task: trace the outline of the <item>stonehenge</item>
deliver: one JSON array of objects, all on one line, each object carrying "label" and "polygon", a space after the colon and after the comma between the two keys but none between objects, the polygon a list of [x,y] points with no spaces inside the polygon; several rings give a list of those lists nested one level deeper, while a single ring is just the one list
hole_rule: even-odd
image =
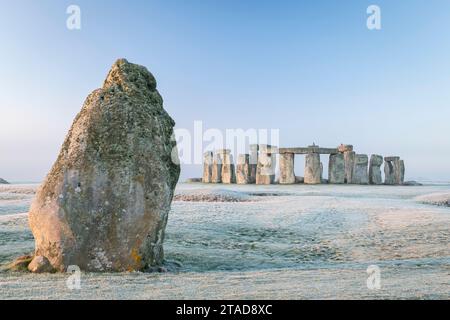
[{"label": "stonehenge", "polygon": [[274,184],[275,180],[276,153],[278,153],[278,148],[268,145],[259,145],[259,151],[257,167],[256,174],[256,184],[263,184],[261,185]]},{"label": "stonehenge", "polygon": [[305,170],[304,183],[307,184],[320,184],[322,181],[322,168],[320,160],[320,154],[318,153],[308,153],[305,158]]},{"label": "stonehenge", "polygon": [[372,155],[370,159],[369,166],[369,182],[370,184],[379,185],[383,183],[382,178],[381,170],[381,166],[383,163],[383,157],[380,155]]},{"label": "stonehenge", "polygon": [[280,174],[279,183],[282,184],[294,184],[295,182],[294,165],[294,154],[292,153],[283,153],[285,154],[280,154],[279,162],[280,170]]},{"label": "stonehenge", "polygon": [[236,182],[235,176],[235,172],[234,167],[233,158],[231,154],[231,150],[227,149],[219,150],[219,154],[222,162],[221,171],[221,175],[222,183],[225,184],[231,184]]},{"label": "stonehenge", "polygon": [[336,154],[331,154],[329,160],[328,181],[332,184],[344,184],[345,182],[345,160],[344,155],[343,153],[340,153]]},{"label": "stonehenge", "polygon": [[210,183],[212,182],[212,178],[213,158],[213,153],[209,151],[204,153],[203,171],[202,182],[205,183]]},{"label": "stonehenge", "polygon": [[240,154],[237,161],[236,174],[236,183],[239,184],[250,184],[252,171],[251,173],[250,155],[248,154]]},{"label": "stonehenge", "polygon": [[[297,147],[281,148],[265,144],[251,144],[249,148],[249,154],[239,154],[235,172],[233,158],[229,149],[219,150],[214,153],[208,152],[204,153],[203,176],[202,181],[206,183],[226,183],[270,185],[277,183],[282,185],[299,184],[299,183],[312,185],[320,184],[399,185],[403,185],[405,178],[405,162],[397,156],[384,157],[373,153],[370,157],[366,154],[357,154],[352,145],[346,145],[342,144],[336,148],[323,148],[314,144],[307,147]],[[305,155],[304,177],[296,176],[294,171],[295,155]],[[328,170],[328,179],[323,179],[323,164],[321,160],[321,155],[329,155]],[[275,181],[275,175],[277,156],[279,161],[279,177]],[[381,167],[384,162],[384,183]]]}]

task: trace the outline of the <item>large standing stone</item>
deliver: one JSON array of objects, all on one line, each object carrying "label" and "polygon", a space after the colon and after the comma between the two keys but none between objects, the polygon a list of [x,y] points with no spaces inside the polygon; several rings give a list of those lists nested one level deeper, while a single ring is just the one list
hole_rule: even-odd
[{"label": "large standing stone", "polygon": [[231,184],[236,182],[235,175],[235,171],[233,158],[229,149],[225,149],[218,152],[221,154],[222,162],[222,174],[221,172],[222,179],[222,183],[227,184]]},{"label": "large standing stone", "polygon": [[354,168],[352,182],[354,184],[367,184],[369,183],[368,170],[368,155],[358,154],[355,157]]},{"label": "large standing stone", "polygon": [[213,157],[213,162],[212,171],[211,182],[214,183],[221,183],[222,181],[222,155],[218,153],[215,153]]},{"label": "large standing stone", "polygon": [[379,185],[383,183],[382,178],[381,170],[381,166],[383,163],[383,157],[379,155],[371,155],[369,166],[369,182],[370,184]]},{"label": "large standing stone", "polygon": [[405,167],[404,160],[400,160],[399,165],[399,175],[398,180],[399,184],[404,184],[405,176]]},{"label": "large standing stone", "polygon": [[280,155],[279,159],[280,163],[279,162],[280,170],[280,174],[279,183],[282,184],[294,184],[296,180],[295,181],[294,166],[294,154],[290,153],[284,153]]},{"label": "large standing stone", "polygon": [[275,181],[275,172],[276,160],[275,153],[277,152],[276,148],[268,145],[259,145],[260,153],[258,157],[258,161],[256,179],[256,184],[264,184],[262,185],[273,184]]},{"label": "large standing stone", "polygon": [[355,157],[356,153],[353,151],[348,151],[344,152],[345,174],[345,183],[350,184],[354,183],[353,182],[353,176],[355,161]]},{"label": "large standing stone", "polygon": [[331,154],[329,160],[329,168],[328,173],[329,177],[328,180],[330,184],[341,184],[345,183],[345,167],[344,154],[340,153],[338,154]]},{"label": "large standing stone", "polygon": [[213,158],[213,153],[209,151],[204,153],[203,167],[203,171],[202,182],[205,183],[210,183],[212,182],[212,178]]},{"label": "large standing stone", "polygon": [[401,184],[401,170],[400,157],[392,156],[388,157],[385,157],[385,165],[384,169],[385,173],[385,184],[388,185],[394,185]]},{"label": "large standing stone", "polygon": [[163,101],[156,88],[155,78],[146,68],[121,59],[114,64],[107,77],[102,88],[96,90],[88,96],[82,109],[75,119],[54,165],[38,191],[29,212],[29,223],[36,241],[35,258],[30,265],[37,270],[50,269],[46,263],[47,259],[52,267],[63,273],[69,265],[76,265],[86,271],[118,271],[141,270],[163,263],[163,239],[174,188],[178,180],[180,169],[173,132],[174,122],[163,108]]},{"label": "large standing stone", "polygon": [[249,154],[242,154],[238,156],[236,172],[236,180],[237,184],[248,184],[250,183],[251,175],[250,158]]},{"label": "large standing stone", "polygon": [[250,148],[249,160],[250,162],[251,174],[249,183],[252,184],[256,183],[257,166],[258,162],[258,149],[259,149],[257,144],[253,144],[249,146]]},{"label": "large standing stone", "polygon": [[320,184],[322,180],[321,171],[322,171],[321,166],[320,158],[320,154],[316,153],[310,153],[305,156],[305,170],[304,183],[307,184]]}]

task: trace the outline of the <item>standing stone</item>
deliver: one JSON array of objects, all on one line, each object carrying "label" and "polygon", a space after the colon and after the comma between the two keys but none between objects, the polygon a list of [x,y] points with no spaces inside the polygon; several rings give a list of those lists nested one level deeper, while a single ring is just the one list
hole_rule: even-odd
[{"label": "standing stone", "polygon": [[283,153],[285,154],[280,154],[280,159],[279,157],[280,165],[280,174],[279,183],[282,184],[294,184],[296,180],[295,181],[294,166],[294,154],[290,153]]},{"label": "standing stone", "polygon": [[220,151],[222,160],[222,170],[221,174],[222,178],[222,183],[227,184],[231,184],[236,182],[234,165],[233,158],[231,154],[229,149],[225,149]]},{"label": "standing stone", "polygon": [[404,160],[400,160],[399,165],[400,167],[399,172],[399,176],[398,180],[400,185],[404,184],[405,174],[405,167]]},{"label": "standing stone", "polygon": [[250,158],[249,154],[242,154],[238,156],[236,174],[236,180],[237,184],[248,184],[250,183],[251,175]]},{"label": "standing stone", "polygon": [[256,179],[256,184],[264,185],[273,184],[275,181],[275,172],[276,160],[275,153],[277,152],[276,148],[268,145],[259,145],[260,153],[258,157],[258,161]]},{"label": "standing stone", "polygon": [[211,180],[212,183],[221,183],[222,181],[222,155],[218,153],[215,153],[213,157],[212,175]]},{"label": "standing stone", "polygon": [[82,109],[75,119],[54,165],[41,186],[38,190],[29,212],[29,222],[36,242],[35,255],[30,268],[37,271],[48,270],[52,268],[63,273],[69,265],[76,265],[84,271],[118,271],[143,270],[163,263],[163,239],[174,188],[178,180],[180,169],[173,132],[174,122],[163,108],[163,101],[156,88],[155,78],[146,68],[121,59],[113,65],[101,89],[96,90],[88,96]]},{"label": "standing stone", "polygon": [[372,155],[370,159],[369,168],[369,183],[375,185],[379,185],[383,183],[382,181],[381,166],[383,163],[383,157],[379,155]]},{"label": "standing stone", "polygon": [[353,174],[354,170],[355,158],[356,153],[353,151],[348,151],[344,152],[345,174],[345,183],[350,184],[354,183],[353,182]]},{"label": "standing stone", "polygon": [[344,154],[340,153],[338,154],[331,154],[329,160],[328,180],[330,184],[341,184],[345,183],[345,167]]},{"label": "standing stone", "polygon": [[321,169],[320,154],[316,153],[310,153],[305,156],[305,170],[304,183],[307,184],[320,184],[322,180],[321,171]]},{"label": "standing stone", "polygon": [[385,165],[384,169],[385,173],[385,184],[388,185],[392,185],[401,184],[401,176],[400,171],[401,173],[400,162],[400,157],[396,157],[392,156],[390,157],[385,157]]},{"label": "standing stone", "polygon": [[257,144],[253,144],[249,146],[250,148],[250,153],[249,158],[250,162],[251,174],[249,183],[252,184],[256,183],[257,166],[258,162],[258,149],[259,149]]},{"label": "standing stone", "polygon": [[212,178],[213,158],[213,153],[209,151],[204,153],[203,170],[202,182],[205,183],[210,183],[212,182]]},{"label": "standing stone", "polygon": [[352,182],[354,184],[368,184],[369,182],[368,169],[368,155],[358,154],[355,157],[354,168]]}]

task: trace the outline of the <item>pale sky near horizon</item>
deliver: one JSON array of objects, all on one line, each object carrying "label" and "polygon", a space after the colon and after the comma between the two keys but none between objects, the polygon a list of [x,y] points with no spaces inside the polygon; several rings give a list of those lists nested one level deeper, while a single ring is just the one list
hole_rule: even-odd
[{"label": "pale sky near horizon", "polygon": [[[13,181],[42,181],[55,160],[68,129],[87,95],[101,85],[112,63],[121,57],[146,66],[156,77],[165,108],[177,123],[177,128],[193,129],[194,120],[202,120],[204,129],[251,128],[280,129],[280,146],[304,146],[313,143],[332,148],[343,142],[353,144],[359,153],[401,156],[406,161],[407,179],[426,179],[450,181],[450,1],[442,0],[421,1],[335,0],[304,1],[224,0],[90,1],[84,0],[0,1],[0,65],[2,72],[0,79],[0,177]],[[367,6],[375,4],[381,8],[382,30],[372,32],[366,28]],[[81,30],[67,30],[66,25],[66,9],[71,3],[81,7]],[[183,166],[181,179],[202,175],[199,166]]]}]

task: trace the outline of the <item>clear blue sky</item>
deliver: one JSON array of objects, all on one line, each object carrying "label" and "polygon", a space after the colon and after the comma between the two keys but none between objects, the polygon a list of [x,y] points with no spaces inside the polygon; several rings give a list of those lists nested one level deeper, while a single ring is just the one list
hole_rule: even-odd
[{"label": "clear blue sky", "polygon": [[[338,1],[191,0],[131,1],[31,0],[27,1],[0,1],[0,68],[0,177],[16,181],[39,181],[46,175],[56,157],[65,135],[88,93],[101,85],[111,64],[119,57],[147,66],[157,79],[159,92],[163,95],[166,109],[176,121],[178,127],[192,129],[194,120],[202,120],[205,128],[279,128],[282,146],[303,146],[313,142],[328,147],[335,146],[342,142],[354,144],[360,153],[391,155],[399,155],[406,160],[408,178],[450,179],[450,1],[378,1]],[[380,5],[382,15],[382,31],[369,31],[366,27],[366,8],[372,4]],[[82,14],[82,30],[71,31],[66,28],[66,7],[71,4],[79,4]],[[184,166],[183,178],[200,175],[200,169]]]}]

